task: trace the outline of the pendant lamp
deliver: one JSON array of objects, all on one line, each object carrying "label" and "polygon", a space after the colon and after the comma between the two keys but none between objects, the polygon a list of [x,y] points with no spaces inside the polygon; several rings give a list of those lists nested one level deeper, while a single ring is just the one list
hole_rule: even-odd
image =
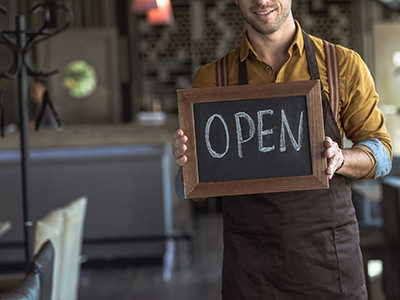
[{"label": "pendant lamp", "polygon": [[157,1],[155,0],[132,0],[132,9],[134,13],[139,14],[143,14],[147,12],[148,10],[157,8]]},{"label": "pendant lamp", "polygon": [[171,4],[170,0],[157,0],[157,8],[155,9],[151,9],[147,12],[146,17],[147,15],[147,21],[150,25],[157,26],[162,26],[171,24],[173,21],[173,16]]}]

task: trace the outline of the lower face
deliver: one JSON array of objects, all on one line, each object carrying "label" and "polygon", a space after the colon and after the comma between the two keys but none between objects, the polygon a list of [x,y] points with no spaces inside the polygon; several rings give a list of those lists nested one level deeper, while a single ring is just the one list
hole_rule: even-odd
[{"label": "lower face", "polygon": [[266,0],[235,0],[236,4],[239,6],[242,16],[247,24],[253,29],[257,32],[264,35],[271,34],[279,30],[286,21],[291,13],[291,0],[274,0],[270,1]]}]

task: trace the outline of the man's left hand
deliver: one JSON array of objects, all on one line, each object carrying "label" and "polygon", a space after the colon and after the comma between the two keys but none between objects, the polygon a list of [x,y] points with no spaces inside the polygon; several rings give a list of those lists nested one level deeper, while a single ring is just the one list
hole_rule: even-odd
[{"label": "man's left hand", "polygon": [[328,173],[327,174],[330,181],[333,177],[336,171],[342,167],[344,162],[344,158],[342,150],[337,143],[333,141],[330,137],[325,137],[325,142],[324,142],[326,149],[324,153],[325,157],[327,157],[328,161],[328,165],[326,173]]}]

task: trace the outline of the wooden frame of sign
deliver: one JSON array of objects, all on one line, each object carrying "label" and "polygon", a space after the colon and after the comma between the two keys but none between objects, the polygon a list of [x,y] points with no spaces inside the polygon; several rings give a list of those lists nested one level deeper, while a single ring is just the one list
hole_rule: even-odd
[{"label": "wooden frame of sign", "polygon": [[[320,84],[318,80],[269,84],[177,90],[180,127],[188,138],[186,155],[188,159],[183,168],[183,178],[186,198],[198,198],[214,196],[267,193],[330,188],[326,173],[327,163],[324,154],[324,127]],[[221,133],[214,137],[213,132]]]}]

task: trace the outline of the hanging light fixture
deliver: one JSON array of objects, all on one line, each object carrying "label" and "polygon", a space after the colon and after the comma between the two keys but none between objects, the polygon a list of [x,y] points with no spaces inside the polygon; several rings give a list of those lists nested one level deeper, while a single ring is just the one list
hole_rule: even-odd
[{"label": "hanging light fixture", "polygon": [[173,16],[171,4],[170,0],[157,0],[157,8],[155,9],[151,9],[146,13],[148,23],[154,26],[159,26],[168,25],[172,23],[173,21]]},{"label": "hanging light fixture", "polygon": [[134,13],[139,14],[143,14],[147,12],[148,10],[157,8],[157,1],[155,0],[132,0],[132,9]]}]

